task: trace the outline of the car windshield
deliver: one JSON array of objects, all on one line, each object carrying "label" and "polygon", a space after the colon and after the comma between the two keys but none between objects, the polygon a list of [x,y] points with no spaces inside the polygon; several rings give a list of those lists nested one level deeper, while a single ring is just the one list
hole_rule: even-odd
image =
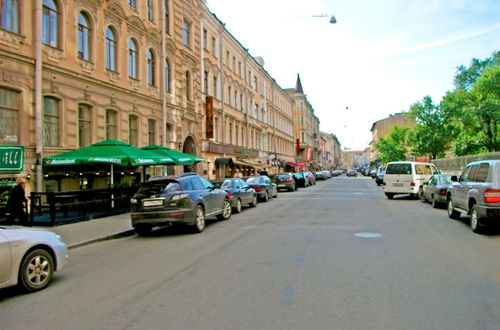
[{"label": "car windshield", "polygon": [[227,189],[232,188],[232,180],[225,180],[221,186],[222,189]]},{"label": "car windshield", "polygon": [[249,184],[256,184],[261,183],[261,178],[259,177],[252,177],[248,178],[246,182]]},{"label": "car windshield", "polygon": [[290,178],[290,175],[286,174],[287,175],[277,175],[276,178],[281,179],[286,179]]},{"label": "car windshield", "polygon": [[452,176],[442,176],[441,179],[441,184],[452,184],[451,177]]}]

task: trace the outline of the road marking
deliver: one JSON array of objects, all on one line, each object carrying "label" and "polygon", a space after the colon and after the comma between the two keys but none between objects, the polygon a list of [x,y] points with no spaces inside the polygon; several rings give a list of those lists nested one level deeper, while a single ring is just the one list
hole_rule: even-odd
[{"label": "road marking", "polygon": [[354,236],[361,238],[378,238],[382,236],[381,234],[377,233],[366,232],[362,232],[360,233],[356,233]]}]

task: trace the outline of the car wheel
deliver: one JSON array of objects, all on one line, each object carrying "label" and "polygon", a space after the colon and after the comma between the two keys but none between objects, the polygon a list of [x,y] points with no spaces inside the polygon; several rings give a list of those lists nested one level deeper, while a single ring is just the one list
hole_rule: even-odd
[{"label": "car wheel", "polygon": [[449,218],[457,220],[460,219],[460,212],[456,211],[453,206],[453,201],[452,203],[451,197],[449,197],[447,203],[447,211]]},{"label": "car wheel", "polygon": [[269,200],[269,195],[267,191],[266,192],[264,198],[263,197],[264,202],[270,201]]},{"label": "car wheel", "polygon": [[240,199],[238,199],[236,203],[236,207],[234,207],[233,212],[236,213],[236,214],[241,212],[242,208],[242,204]]},{"label": "car wheel", "polygon": [[393,199],[394,195],[393,193],[385,193],[386,197],[391,200]]},{"label": "car wheel", "polygon": [[377,186],[380,186],[381,184],[382,183],[376,182]]},{"label": "car wheel", "polygon": [[195,223],[192,226],[192,231],[196,233],[200,233],[204,230],[205,226],[205,214],[204,209],[201,205],[197,205],[195,211],[195,220],[194,218]]},{"label": "car wheel", "polygon": [[471,208],[470,215],[470,224],[471,230],[475,233],[482,233],[484,229],[481,219],[478,215],[477,211],[477,207],[475,203]]},{"label": "car wheel", "polygon": [[277,189],[274,193],[273,197],[276,198],[278,197],[278,193]]},{"label": "car wheel", "polygon": [[252,201],[249,205],[251,208],[252,206],[252,208],[257,206],[258,200],[256,195],[254,195]]},{"label": "car wheel", "polygon": [[231,217],[232,211],[232,209],[230,201],[226,199],[224,202],[222,212],[223,213],[219,215],[216,217],[220,220],[227,220]]},{"label": "car wheel", "polygon": [[425,198],[423,191],[423,188],[421,187],[418,192],[418,196],[421,202],[425,203],[428,201]]},{"label": "car wheel", "polygon": [[433,208],[438,208],[439,206],[439,205],[434,196],[435,195],[431,195],[431,204]]},{"label": "car wheel", "polygon": [[139,225],[135,227],[134,228],[135,232],[140,236],[146,236],[150,234],[152,229],[151,226],[145,225]]},{"label": "car wheel", "polygon": [[24,257],[21,263],[19,274],[19,284],[26,292],[34,292],[45,288],[52,281],[54,270],[54,263],[53,258],[50,253],[43,249],[37,249],[32,251]]}]

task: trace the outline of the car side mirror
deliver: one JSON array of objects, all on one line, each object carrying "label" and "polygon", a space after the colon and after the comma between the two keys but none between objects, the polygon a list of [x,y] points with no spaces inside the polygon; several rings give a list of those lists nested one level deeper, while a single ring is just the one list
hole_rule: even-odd
[{"label": "car side mirror", "polygon": [[452,175],[454,176],[451,176],[450,180],[453,182],[458,182],[458,177],[456,175]]}]

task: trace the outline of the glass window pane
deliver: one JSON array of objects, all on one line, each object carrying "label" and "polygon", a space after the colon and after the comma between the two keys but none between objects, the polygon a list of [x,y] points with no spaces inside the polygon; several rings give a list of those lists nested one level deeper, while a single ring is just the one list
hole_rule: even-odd
[{"label": "glass window pane", "polygon": [[14,108],[14,104],[17,108],[17,104],[18,93],[0,88],[0,144],[19,144],[18,131],[18,109]]}]

